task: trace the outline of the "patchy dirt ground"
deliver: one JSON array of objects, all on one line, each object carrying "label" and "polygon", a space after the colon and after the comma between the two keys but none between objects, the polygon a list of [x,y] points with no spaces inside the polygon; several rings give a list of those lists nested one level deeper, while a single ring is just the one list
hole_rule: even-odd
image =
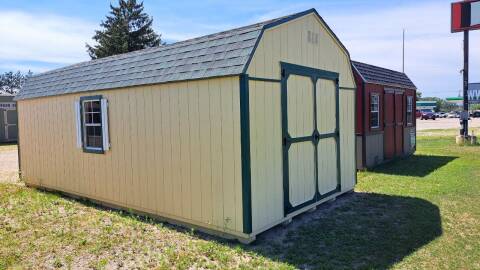
[{"label": "patchy dirt ground", "polygon": [[11,182],[17,182],[18,180],[18,155],[17,150],[9,150],[5,151],[0,151],[0,183]]}]

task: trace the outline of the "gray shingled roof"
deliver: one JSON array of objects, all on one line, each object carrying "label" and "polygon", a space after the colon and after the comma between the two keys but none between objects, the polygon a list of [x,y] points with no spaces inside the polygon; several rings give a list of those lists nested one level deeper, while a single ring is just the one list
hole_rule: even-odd
[{"label": "gray shingled roof", "polygon": [[413,82],[409,78],[405,73],[400,72],[387,69],[355,61],[351,61],[354,69],[355,69],[366,83],[372,83],[392,86],[401,87],[409,89],[417,89]]},{"label": "gray shingled roof", "polygon": [[213,77],[236,75],[243,73],[247,66],[254,51],[257,41],[261,37],[262,31],[266,28],[312,13],[318,14],[314,8],[306,11],[256,24],[168,45],[118,55],[81,63],[54,70],[31,77],[26,83],[23,89],[17,95],[16,100],[72,93],[125,87]]}]

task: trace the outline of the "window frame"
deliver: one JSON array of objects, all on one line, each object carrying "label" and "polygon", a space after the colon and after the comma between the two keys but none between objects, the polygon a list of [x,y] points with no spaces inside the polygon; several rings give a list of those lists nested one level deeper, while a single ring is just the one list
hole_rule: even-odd
[{"label": "window frame", "polygon": [[[407,95],[406,104],[406,115],[407,125],[409,126],[413,125],[413,107],[414,97],[410,95]],[[410,100],[410,105],[409,103]],[[409,114],[410,112],[410,116]]]},{"label": "window frame", "polygon": [[[101,101],[103,97],[100,95],[96,95],[94,96],[86,96],[80,97],[80,118],[82,147],[84,152],[88,153],[105,154],[103,137],[104,136],[103,131],[104,127],[102,126],[104,125],[102,117],[102,101]],[[100,104],[100,123],[101,121],[100,127],[102,131],[102,134],[101,147],[90,147],[86,146],[86,128],[87,126],[85,122],[84,111],[84,103],[87,102],[91,102],[93,101],[98,101]],[[94,125],[97,126],[99,125]]]},{"label": "window frame", "polygon": [[[370,129],[380,129],[380,94],[378,93],[372,93],[370,94],[369,115],[369,123]],[[377,104],[377,109],[376,111],[372,111],[373,99],[373,97],[376,97],[377,101],[376,106]],[[373,114],[376,113],[377,115],[377,123],[376,125],[372,125],[372,114]]]}]

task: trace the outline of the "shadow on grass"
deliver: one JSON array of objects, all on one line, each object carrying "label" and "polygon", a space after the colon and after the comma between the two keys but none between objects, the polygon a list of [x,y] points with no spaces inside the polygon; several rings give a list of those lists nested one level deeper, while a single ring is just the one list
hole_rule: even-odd
[{"label": "shadow on grass", "polygon": [[457,158],[453,156],[444,156],[422,155],[414,155],[412,156],[396,160],[379,166],[371,170],[371,171],[379,173],[394,175],[424,177],[428,175],[434,171],[446,165]]},{"label": "shadow on grass", "polygon": [[[213,242],[232,248],[240,248],[244,250],[272,260],[285,263],[296,268],[307,269],[385,269],[400,261],[418,249],[442,235],[442,229],[440,213],[438,207],[427,201],[419,198],[386,195],[371,193],[352,193],[341,196],[333,203],[327,203],[320,206],[316,211],[303,214],[293,219],[292,223],[285,227],[280,225],[261,234],[257,237],[257,241],[250,245],[241,245],[234,241],[230,241],[196,231],[162,222],[127,211],[114,210],[120,216],[133,219],[153,225],[161,223],[169,228],[204,240]],[[113,210],[109,207],[101,206],[87,199],[65,197],[64,193],[39,190],[41,192],[57,194],[68,200],[75,201],[87,206],[101,210]]]},{"label": "shadow on grass", "polygon": [[299,216],[287,227],[279,226],[260,235],[254,245],[244,248],[266,257],[287,263],[299,268],[318,269],[386,269],[421,247],[427,244],[442,234],[440,212],[436,206],[427,201],[417,198],[361,193],[354,193],[340,197],[335,203],[327,204],[316,211]]}]

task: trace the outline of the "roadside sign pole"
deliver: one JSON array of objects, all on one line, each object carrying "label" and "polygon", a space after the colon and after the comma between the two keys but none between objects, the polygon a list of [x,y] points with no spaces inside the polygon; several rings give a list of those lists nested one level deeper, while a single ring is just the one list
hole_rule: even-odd
[{"label": "roadside sign pole", "polygon": [[467,30],[465,31],[464,32],[464,58],[463,81],[463,105],[464,115],[462,120],[462,124],[463,128],[460,135],[462,135],[465,137],[469,136],[468,135],[468,125],[469,111],[468,113],[469,108],[468,95],[469,73],[469,31]]}]

